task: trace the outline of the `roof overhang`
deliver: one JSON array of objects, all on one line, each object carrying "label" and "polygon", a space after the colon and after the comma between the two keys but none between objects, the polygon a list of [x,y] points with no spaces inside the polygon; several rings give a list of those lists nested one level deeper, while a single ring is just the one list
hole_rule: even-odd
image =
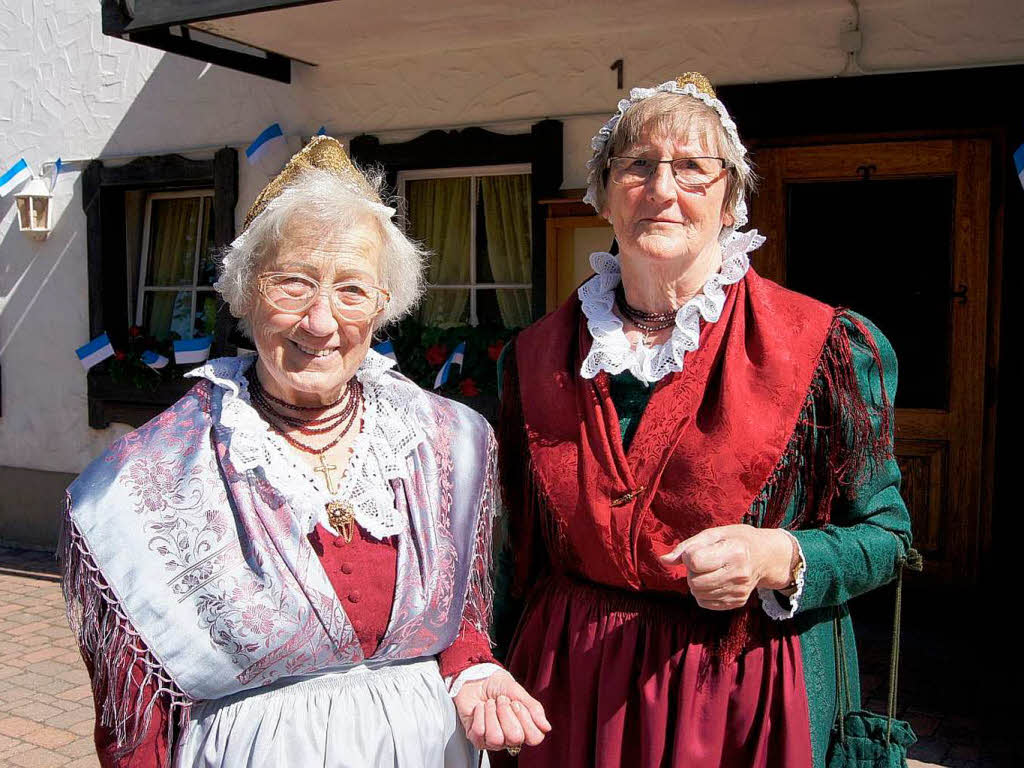
[{"label": "roof overhang", "polygon": [[102,0],[103,34],[286,83],[291,82],[291,56],[203,30],[192,25],[323,2],[328,0]]}]

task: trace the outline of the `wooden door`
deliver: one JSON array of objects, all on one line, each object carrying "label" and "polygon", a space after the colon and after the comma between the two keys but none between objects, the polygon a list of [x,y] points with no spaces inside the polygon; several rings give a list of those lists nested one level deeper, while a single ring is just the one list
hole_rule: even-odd
[{"label": "wooden door", "polygon": [[754,266],[762,275],[834,305],[847,306],[873,320],[891,341],[899,359],[899,389],[896,400],[896,452],[903,474],[903,492],[913,520],[915,544],[926,557],[926,574],[937,581],[971,583],[977,579],[979,550],[985,548],[987,533],[979,530],[981,492],[989,254],[990,144],[985,140],[957,139],[761,149],[754,159],[762,181],[753,206],[752,224],[769,239],[753,256]]}]

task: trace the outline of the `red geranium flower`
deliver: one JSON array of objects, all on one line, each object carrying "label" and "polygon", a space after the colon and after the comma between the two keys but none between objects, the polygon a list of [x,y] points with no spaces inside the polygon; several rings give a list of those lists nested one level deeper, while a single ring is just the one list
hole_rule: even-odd
[{"label": "red geranium flower", "polygon": [[468,397],[479,395],[480,391],[473,378],[466,378],[461,381],[459,386],[461,394]]},{"label": "red geranium flower", "polygon": [[115,358],[119,361],[125,360],[127,356],[125,352],[119,350],[115,352]]},{"label": "red geranium flower", "polygon": [[426,349],[425,354],[427,361],[431,366],[435,366],[443,364],[447,360],[448,351],[446,346],[441,344],[434,344]]},{"label": "red geranium flower", "polygon": [[129,329],[129,335],[131,338],[135,338],[139,337],[142,333],[142,329],[136,325],[132,325]]},{"label": "red geranium flower", "polygon": [[489,359],[496,362],[498,360],[506,342],[500,339],[493,342],[488,346],[487,351]]}]

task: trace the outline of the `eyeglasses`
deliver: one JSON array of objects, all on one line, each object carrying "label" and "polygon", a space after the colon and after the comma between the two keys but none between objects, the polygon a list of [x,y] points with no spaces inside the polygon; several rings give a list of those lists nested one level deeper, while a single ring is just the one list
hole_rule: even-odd
[{"label": "eyeglasses", "polygon": [[673,175],[677,185],[694,187],[708,185],[720,178],[728,166],[727,160],[719,157],[684,157],[665,160],[656,160],[638,157],[613,156],[608,159],[607,164],[611,181],[622,186],[630,187],[645,184],[655,173],[658,167],[665,162],[671,164]]},{"label": "eyeglasses", "polygon": [[377,315],[385,308],[391,295],[382,288],[354,279],[344,281],[325,286],[313,278],[301,274],[272,272],[261,274],[258,279],[258,290],[271,306],[283,312],[294,313],[303,313],[313,305],[322,290],[328,291],[334,311],[346,320],[355,321],[364,321]]}]

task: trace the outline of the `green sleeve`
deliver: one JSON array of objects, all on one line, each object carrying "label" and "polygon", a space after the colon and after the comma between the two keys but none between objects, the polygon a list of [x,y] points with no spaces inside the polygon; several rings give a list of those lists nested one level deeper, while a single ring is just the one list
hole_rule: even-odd
[{"label": "green sleeve", "polygon": [[[845,603],[849,599],[883,585],[895,577],[898,560],[905,557],[911,542],[910,517],[899,491],[901,476],[896,459],[891,458],[867,469],[853,493],[840,498],[833,508],[832,522],[823,528],[793,531],[802,549],[806,566],[804,587],[797,613]],[[871,334],[880,354],[884,369],[880,378],[875,357],[856,329],[848,320],[844,321],[851,339],[854,365],[861,394],[874,411],[882,408],[881,380],[883,378],[889,403],[894,402],[897,378],[897,362],[891,345],[881,332],[866,319],[856,316]],[[880,418],[873,416],[875,428],[880,429]]]}]

